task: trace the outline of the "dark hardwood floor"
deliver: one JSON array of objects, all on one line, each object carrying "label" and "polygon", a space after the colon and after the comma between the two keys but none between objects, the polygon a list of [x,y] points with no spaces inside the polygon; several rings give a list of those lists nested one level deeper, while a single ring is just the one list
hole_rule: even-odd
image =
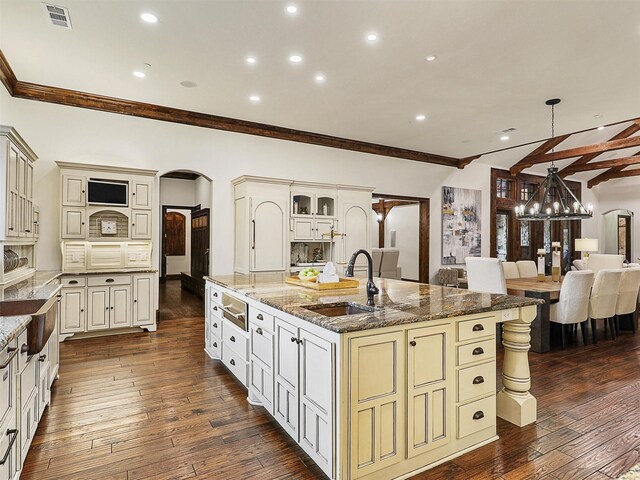
[{"label": "dark hardwood floor", "polygon": [[[323,479],[317,468],[262,408],[247,405],[245,391],[218,362],[210,360],[203,351],[203,329],[202,304],[196,309],[197,296],[188,301],[188,308],[177,300],[186,297],[169,284],[162,307],[168,321],[161,321],[157,332],[115,336],[62,343],[60,378],[54,385],[51,407],[45,412],[26,461],[22,480],[71,479],[85,480],[190,479]],[[539,422],[520,429],[499,419],[500,440],[413,478],[420,479],[585,479],[598,480],[615,478],[640,461],[640,336],[626,332],[616,341],[601,339],[598,344],[584,347],[579,343],[544,355],[530,354],[534,395],[538,398]],[[190,312],[188,318],[177,312]]]},{"label": "dark hardwood floor", "polygon": [[204,311],[204,303],[202,299],[190,291],[180,288],[180,279],[170,280],[160,284],[159,290],[160,306],[160,320],[167,320],[189,318],[202,316]]}]

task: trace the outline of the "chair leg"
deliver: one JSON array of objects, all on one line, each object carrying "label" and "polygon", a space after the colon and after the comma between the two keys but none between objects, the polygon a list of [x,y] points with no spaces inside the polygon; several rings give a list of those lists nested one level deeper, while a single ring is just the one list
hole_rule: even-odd
[{"label": "chair leg", "polygon": [[614,340],[616,339],[615,327],[614,326],[614,321],[613,317],[609,317],[611,318],[607,319],[607,322],[609,326],[611,338]]},{"label": "chair leg", "polygon": [[632,330],[634,334],[635,334],[637,330],[638,315],[638,311],[637,309],[632,313],[631,318]]},{"label": "chair leg", "polygon": [[598,343],[597,342],[596,333],[596,321],[593,317],[591,320],[592,337],[593,343],[594,344]]},{"label": "chair leg", "polygon": [[620,335],[620,318],[617,314],[614,318],[614,322],[616,337],[619,337]]},{"label": "chair leg", "polygon": [[586,334],[587,326],[587,322],[586,320],[580,323],[581,332],[582,332],[583,343],[586,347],[587,343],[587,332]]},{"label": "chair leg", "polygon": [[561,334],[561,349],[563,350],[565,349],[566,339],[565,337],[566,325],[562,324],[560,324]]}]

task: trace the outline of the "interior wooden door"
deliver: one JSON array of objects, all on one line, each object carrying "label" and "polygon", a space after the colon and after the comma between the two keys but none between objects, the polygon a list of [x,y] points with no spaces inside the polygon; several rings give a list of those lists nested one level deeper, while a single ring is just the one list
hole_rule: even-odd
[{"label": "interior wooden door", "polygon": [[196,278],[201,278],[209,274],[209,260],[210,254],[209,250],[210,240],[210,210],[207,208],[192,212],[191,217],[191,275]]}]

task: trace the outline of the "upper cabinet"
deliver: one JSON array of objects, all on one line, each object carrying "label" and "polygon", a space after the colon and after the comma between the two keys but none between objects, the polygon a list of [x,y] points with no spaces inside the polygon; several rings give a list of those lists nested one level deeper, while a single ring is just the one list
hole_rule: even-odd
[{"label": "upper cabinet", "polygon": [[130,202],[131,208],[138,209],[151,209],[153,201],[153,181],[143,181],[135,179],[131,183],[131,200]]},{"label": "upper cabinet", "polygon": [[296,217],[328,217],[335,218],[337,214],[337,190],[312,187],[305,185],[293,185],[291,191],[291,216]]},{"label": "upper cabinet", "polygon": [[86,177],[75,175],[68,175],[62,174],[62,205],[65,206],[84,207],[86,204]]}]

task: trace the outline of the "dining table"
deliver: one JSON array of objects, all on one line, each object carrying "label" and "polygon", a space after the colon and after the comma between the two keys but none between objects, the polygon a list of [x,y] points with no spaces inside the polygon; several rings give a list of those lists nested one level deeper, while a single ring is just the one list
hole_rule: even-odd
[{"label": "dining table", "polygon": [[537,315],[531,326],[531,351],[538,353],[544,353],[550,351],[550,306],[552,302],[558,301],[561,287],[561,282],[553,282],[551,276],[547,276],[544,281],[539,281],[537,277],[525,278],[514,278],[506,280],[507,294],[541,299],[545,301],[537,306]]}]

